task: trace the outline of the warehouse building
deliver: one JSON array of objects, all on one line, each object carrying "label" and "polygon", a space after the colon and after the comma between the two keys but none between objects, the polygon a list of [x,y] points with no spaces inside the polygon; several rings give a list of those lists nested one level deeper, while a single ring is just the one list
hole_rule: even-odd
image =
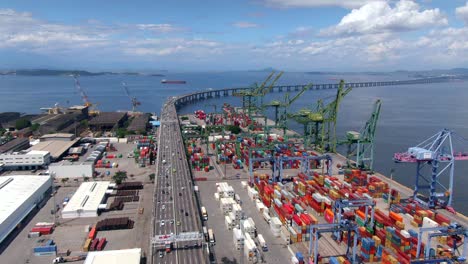
[{"label": "warehouse building", "polygon": [[105,200],[106,194],[112,193],[112,190],[107,191],[111,182],[105,181],[100,181],[96,182],[86,182],[82,183],[78,189],[65,207],[62,211],[62,218],[70,218],[93,217],[97,217],[100,204]]},{"label": "warehouse building", "polygon": [[29,148],[30,144],[29,143],[29,139],[27,138],[16,138],[0,146],[0,153],[14,152],[24,150],[28,148]]},{"label": "warehouse building", "polygon": [[88,253],[84,264],[140,264],[141,258],[141,248],[135,248],[133,249],[114,250],[106,251],[94,251]]},{"label": "warehouse building", "polygon": [[71,147],[75,145],[79,140],[81,138],[77,138],[72,134],[67,134],[62,133],[58,134],[50,134],[42,136],[39,143],[35,144],[30,150],[46,151],[50,151],[51,161],[55,161],[59,159],[65,155]]},{"label": "warehouse building", "polygon": [[94,130],[112,130],[122,126],[125,121],[126,121],[128,117],[126,113],[124,112],[101,112],[100,114],[91,119],[89,123],[89,127]]},{"label": "warehouse building", "polygon": [[0,243],[14,230],[23,219],[41,203],[52,186],[52,181],[50,176],[45,176],[17,175],[19,176],[8,176],[0,177]]},{"label": "warehouse building", "polygon": [[71,178],[69,179],[78,178],[82,178],[86,177],[88,178],[92,178],[94,173],[94,163],[92,162],[75,163],[66,161],[63,161],[58,163],[54,163],[49,166],[49,170],[50,174],[59,179],[66,178]]},{"label": "warehouse building", "polygon": [[4,170],[29,170],[45,168],[46,166],[50,164],[51,159],[50,158],[50,153],[47,151],[37,151],[33,150],[28,152],[26,151],[7,153],[0,154],[0,164],[4,164]]}]

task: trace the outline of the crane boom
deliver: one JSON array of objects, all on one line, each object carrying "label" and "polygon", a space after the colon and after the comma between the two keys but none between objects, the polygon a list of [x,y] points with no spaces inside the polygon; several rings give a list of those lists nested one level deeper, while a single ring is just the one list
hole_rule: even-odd
[{"label": "crane boom", "polygon": [[78,91],[79,91],[83,101],[85,105],[85,106],[89,106],[92,104],[89,101],[88,97],[86,93],[82,88],[78,79],[76,75],[73,75],[74,80],[75,82],[75,86]]}]

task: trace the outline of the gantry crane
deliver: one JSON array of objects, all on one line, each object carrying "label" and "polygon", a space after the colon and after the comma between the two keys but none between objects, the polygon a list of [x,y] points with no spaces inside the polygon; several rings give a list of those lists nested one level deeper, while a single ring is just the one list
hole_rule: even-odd
[{"label": "gantry crane", "polygon": [[[346,140],[338,143],[347,145],[347,166],[352,167],[356,166],[356,167],[367,170],[373,170],[374,148],[374,141],[376,128],[380,113],[381,105],[381,101],[377,100],[374,105],[374,107],[370,117],[363,128],[359,132],[355,131],[348,131]],[[352,160],[355,156],[355,159],[352,163]]]},{"label": "gantry crane", "polygon": [[75,83],[75,88],[79,91],[85,106],[89,108],[89,110],[88,110],[90,115],[95,115],[99,114],[99,110],[97,108],[97,104],[94,104],[90,102],[88,96],[82,87],[78,79],[78,75],[72,75],[74,79]]},{"label": "gantry crane", "polygon": [[[310,225],[310,234],[309,255],[313,257],[313,263],[318,263],[319,253],[319,240],[322,236],[322,233],[341,233],[346,231],[348,235],[347,238],[347,248],[346,255],[352,264],[358,263],[357,254],[357,244],[359,233],[357,224],[350,222],[352,221],[344,220],[339,223],[325,224]],[[354,232],[354,237],[352,242],[351,240],[351,233]],[[313,250],[313,255],[311,254]]]},{"label": "gantry crane", "polygon": [[[267,104],[261,106],[264,107],[274,107],[275,111],[275,127],[284,129],[283,130],[283,137],[286,133],[287,125],[287,115],[289,112],[289,106],[293,103],[305,92],[314,84],[309,84],[305,86],[304,86],[300,92],[299,92],[291,98],[289,98],[289,93],[286,93],[285,98],[284,96],[284,101],[274,100]],[[281,114],[280,116],[280,111],[279,113],[280,108],[282,108]]]},{"label": "gantry crane", "polygon": [[319,99],[314,110],[310,109],[304,109],[292,114],[288,114],[288,117],[304,125],[304,140],[305,146],[307,146],[310,138],[312,138],[315,149],[324,152],[336,152],[336,146],[337,142],[336,137],[336,126],[339,106],[344,96],[345,96],[353,89],[350,87],[344,90],[345,81],[341,80],[334,100],[325,106],[323,100]]},{"label": "gantry crane", "polygon": [[325,144],[323,147],[325,151],[336,152],[336,146],[337,142],[336,137],[336,128],[337,120],[339,109],[339,107],[344,96],[348,94],[352,90],[351,86],[344,91],[344,87],[345,83],[344,80],[341,80],[336,94],[335,100],[330,103],[323,108],[321,112],[324,114],[324,123],[326,126],[324,138]]},{"label": "gantry crane", "polygon": [[[325,128],[322,124],[324,120],[323,114],[319,112],[322,104],[322,100],[319,100],[317,106],[315,110],[302,109],[295,113],[290,114],[286,115],[298,123],[303,125],[304,130],[303,131],[303,144],[305,149],[307,149],[310,143],[310,139],[314,137],[313,141],[317,147],[322,139],[319,139],[319,136],[324,134],[324,128]],[[316,127],[312,130],[312,123]],[[315,132],[315,134],[311,133]]]},{"label": "gantry crane", "polygon": [[[468,230],[464,227],[456,223],[453,223],[448,226],[434,227],[424,227],[419,229],[418,238],[418,243],[417,247],[416,260],[412,260],[411,263],[438,263],[447,262],[451,263],[458,262],[463,263],[467,260],[468,242]],[[451,237],[453,240],[452,251],[454,255],[453,257],[439,256],[430,256],[431,250],[431,239],[434,237]],[[422,242],[422,237],[424,233],[428,233],[424,253],[424,259],[420,259],[421,254]],[[460,241],[463,245],[463,251],[461,255],[458,251],[460,245]],[[460,255],[458,256],[455,255],[456,251]]]},{"label": "gantry crane", "polygon": [[136,97],[132,97],[129,92],[126,82],[122,82],[122,84],[126,93],[126,94],[129,98],[131,100],[132,108],[132,112],[135,112],[137,107],[137,106],[141,105],[141,102],[137,100],[137,98]]},{"label": "gantry crane", "polygon": [[270,91],[271,91],[273,87],[276,82],[281,76],[284,72],[280,72],[274,79],[275,72],[272,72],[267,78],[260,86],[256,83],[250,88],[241,90],[233,93],[233,97],[234,96],[242,97],[242,105],[244,113],[247,113],[250,117],[252,113],[259,109],[258,100],[259,97],[261,102],[264,96]]},{"label": "gantry crane", "polygon": [[[453,197],[453,186],[455,167],[455,160],[468,160],[468,155],[465,153],[455,153],[453,147],[453,140],[457,139],[462,142],[466,143],[468,141],[451,130],[444,129],[414,147],[410,147],[407,152],[399,153],[394,153],[394,161],[398,163],[417,163],[413,199],[422,204],[431,208],[442,207],[454,212],[451,206]],[[429,190],[429,197],[427,201],[420,196],[420,190]],[[424,171],[424,167],[429,167],[430,172]],[[444,192],[437,192],[437,189],[442,189]],[[442,183],[448,181],[448,186]],[[421,180],[425,180],[425,184],[421,183]],[[424,177],[426,172],[429,177]],[[439,170],[440,165],[444,167]]]}]

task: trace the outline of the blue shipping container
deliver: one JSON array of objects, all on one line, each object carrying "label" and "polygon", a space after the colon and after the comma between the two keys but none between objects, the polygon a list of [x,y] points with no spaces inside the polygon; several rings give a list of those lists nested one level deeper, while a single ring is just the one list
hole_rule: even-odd
[{"label": "blue shipping container", "polygon": [[303,261],[304,257],[303,259],[303,256],[301,252],[296,252],[296,257],[299,261]]}]

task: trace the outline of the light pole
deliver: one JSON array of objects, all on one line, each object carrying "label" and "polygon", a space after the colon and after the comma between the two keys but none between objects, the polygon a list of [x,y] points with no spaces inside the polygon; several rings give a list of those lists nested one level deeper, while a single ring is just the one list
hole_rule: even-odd
[{"label": "light pole", "polygon": [[389,189],[388,198],[389,210],[391,206],[391,185],[393,181],[393,174],[395,171],[395,170],[393,167],[390,171],[390,176]]}]

